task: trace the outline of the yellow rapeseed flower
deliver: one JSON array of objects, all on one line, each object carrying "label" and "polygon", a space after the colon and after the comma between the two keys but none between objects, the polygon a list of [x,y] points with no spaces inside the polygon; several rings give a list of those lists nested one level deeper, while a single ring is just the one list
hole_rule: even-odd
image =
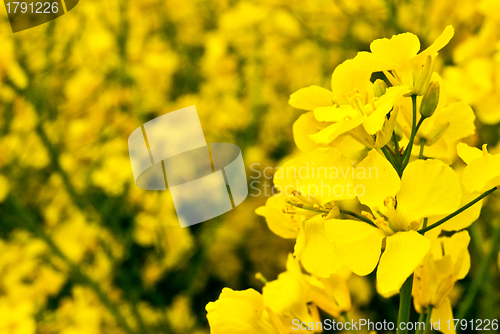
[{"label": "yellow rapeseed flower", "polygon": [[[464,278],[468,273],[470,266],[470,257],[467,248],[471,238],[466,230],[449,237],[433,238],[432,243],[431,250],[426,256],[420,265],[416,268],[413,283],[413,291],[414,303],[416,310],[421,314],[422,308],[432,306],[432,318],[436,321],[441,318],[441,323],[446,324],[447,321],[453,321],[453,315],[451,305],[448,296],[456,281]],[[453,326],[448,329],[448,326],[441,326],[441,332],[453,334],[455,333]]]},{"label": "yellow rapeseed flower", "polygon": [[458,208],[462,194],[458,177],[452,169],[438,160],[420,160],[409,163],[400,180],[390,163],[373,149],[357,167],[375,167],[378,171],[377,177],[357,180],[365,187],[365,195],[358,197],[361,203],[370,207],[372,214],[365,213],[377,227],[359,221],[335,219],[325,221],[325,226],[328,237],[334,242],[337,254],[346,266],[358,275],[366,275],[372,272],[379,262],[377,274],[377,291],[384,296],[390,296],[398,292],[404,282],[412,273],[430,249],[430,240],[415,231],[421,226],[423,218],[451,213]]}]

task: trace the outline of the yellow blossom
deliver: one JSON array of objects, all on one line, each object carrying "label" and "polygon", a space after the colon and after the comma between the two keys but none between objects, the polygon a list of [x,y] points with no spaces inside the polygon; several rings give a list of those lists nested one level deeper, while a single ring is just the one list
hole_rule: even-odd
[{"label": "yellow blossom", "polygon": [[270,334],[286,334],[288,333],[284,326],[277,317],[270,309],[265,307],[263,296],[253,289],[241,291],[235,291],[228,288],[224,288],[217,301],[208,303],[206,307],[208,321],[210,325],[212,334],[228,334],[232,333],[239,334],[255,333]]},{"label": "yellow blossom", "polygon": [[[333,219],[326,222],[326,232],[335,245],[336,253],[346,266],[358,275],[368,275],[379,264],[377,272],[377,291],[384,296],[390,296],[398,292],[403,283],[412,273],[430,249],[430,240],[416,232],[421,225],[424,217],[430,217],[450,213],[457,209],[462,196],[458,177],[452,169],[438,160],[420,160],[409,163],[400,180],[390,163],[373,149],[357,167],[376,167],[379,172],[377,177],[357,180],[365,187],[365,195],[358,197],[361,203],[370,207],[372,214],[367,214],[377,228],[360,221]],[[383,244],[386,248],[382,254]]]},{"label": "yellow blossom", "polygon": [[478,149],[469,148],[466,144],[460,143],[458,146],[458,154],[467,164],[463,174],[462,181],[469,192],[482,193],[496,186],[500,185],[500,154],[493,155],[488,152],[485,145],[482,152]]},{"label": "yellow blossom", "polygon": [[[429,56],[432,62],[439,51],[446,46],[453,36],[454,30],[452,26],[447,26],[442,35],[437,38],[435,42],[426,49],[419,53],[420,47],[420,41],[418,37],[411,33],[405,33],[396,35],[389,39],[385,38],[376,40],[371,43],[370,48],[371,52],[359,52],[355,59],[359,60],[363,67],[373,72],[385,71],[384,72],[393,85],[401,85],[409,87],[413,94],[424,94],[427,88],[418,87],[418,84],[422,85],[422,81],[429,80],[432,70],[432,66],[424,66]],[[429,79],[424,78],[429,76]]]},{"label": "yellow blossom", "polygon": [[[453,315],[448,295],[452,289],[456,281],[464,278],[468,272],[470,267],[470,257],[467,249],[470,239],[469,235],[467,231],[462,231],[450,237],[433,238],[432,243],[431,250],[426,256],[420,265],[416,268],[413,283],[413,293],[415,308],[420,314],[423,308],[428,308],[432,306],[432,315],[434,319],[441,319],[445,323],[449,320],[453,321]],[[448,326],[442,326],[442,333],[455,333],[454,327],[448,328]]]}]

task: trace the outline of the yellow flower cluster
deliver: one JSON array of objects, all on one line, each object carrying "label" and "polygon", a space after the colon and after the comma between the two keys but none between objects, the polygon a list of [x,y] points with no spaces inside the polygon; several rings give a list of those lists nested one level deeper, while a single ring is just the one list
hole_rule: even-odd
[{"label": "yellow flower cluster", "polygon": [[[449,25],[435,42],[422,51],[418,37],[410,32],[372,41],[369,52],[363,52],[337,66],[332,75],[331,90],[316,86],[303,88],[292,94],[289,103],[296,108],[307,110],[293,125],[294,140],[303,154],[285,162],[274,176],[274,183],[279,193],[268,199],[266,205],[257,209],[256,213],[265,217],[271,231],[284,238],[296,239],[294,257],[308,273],[320,280],[331,281],[340,290],[346,283],[338,275],[345,270],[359,276],[365,276],[376,270],[376,289],[381,296],[388,298],[400,292],[401,297],[398,323],[408,322],[412,295],[416,311],[424,318],[454,323],[449,295],[456,281],[467,276],[471,262],[468,247],[470,239],[467,229],[480,215],[483,198],[495,191],[500,184],[500,155],[491,155],[484,146],[482,151],[460,142],[475,133],[475,114],[466,102],[451,99],[447,84],[435,70],[439,51],[449,43],[455,30]],[[224,290],[218,301],[207,305],[208,317],[213,333],[293,333],[294,329],[287,317],[291,316],[302,324],[316,324],[319,320],[315,309],[306,310],[303,303],[323,307],[309,295],[300,296],[298,286],[293,294],[283,287],[274,293],[272,301],[267,301],[267,292],[283,283],[291,268],[286,271],[276,281],[264,283],[263,300],[252,302],[252,311],[248,310],[252,298],[262,298],[254,290],[243,292]],[[335,318],[348,311],[344,298],[335,298],[335,308],[342,312],[327,312]],[[466,163],[465,169],[453,168],[457,155]],[[455,333],[455,328],[443,325],[440,332]],[[308,332],[316,332],[318,327],[306,325]],[[276,307],[276,300],[285,303],[286,307]],[[324,298],[328,297],[327,291],[317,291]]]}]

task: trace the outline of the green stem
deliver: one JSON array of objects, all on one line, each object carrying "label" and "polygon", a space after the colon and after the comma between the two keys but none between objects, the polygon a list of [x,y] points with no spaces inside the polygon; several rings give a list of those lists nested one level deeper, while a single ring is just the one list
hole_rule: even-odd
[{"label": "green stem", "polygon": [[400,151],[399,142],[397,139],[397,137],[395,131],[393,131],[392,138],[394,143],[396,156],[399,161],[400,156],[399,151]]},{"label": "green stem", "polygon": [[[426,311],[425,307],[422,307],[421,309],[421,313],[420,313],[418,321],[419,325],[417,326],[420,326],[420,323],[423,323],[425,320]],[[422,334],[423,330],[423,328],[419,327],[418,328],[416,334]]]},{"label": "green stem", "polygon": [[397,334],[408,334],[408,329],[401,329],[401,324],[403,323],[408,324],[410,317],[411,299],[412,295],[413,273],[405,282],[401,288],[400,293],[400,300],[398,316],[398,325]]},{"label": "green stem", "polygon": [[329,213],[329,211],[325,209],[317,209],[312,205],[305,205],[301,203],[296,203],[292,201],[287,201],[287,203],[293,206],[297,207],[301,209],[318,212],[319,213]]},{"label": "green stem", "polygon": [[423,159],[423,154],[425,146],[426,139],[422,137],[420,140],[420,146],[419,159]]},{"label": "green stem", "polygon": [[341,213],[349,215],[354,217],[375,227],[377,226],[369,219],[368,218],[350,211],[341,209],[340,212]]},{"label": "green stem", "polygon": [[391,151],[386,147],[382,147],[381,149],[384,155],[394,168],[399,174],[400,168],[400,166],[398,162],[397,163]]},{"label": "green stem", "polygon": [[429,305],[427,312],[427,315],[425,325],[425,334],[427,334],[429,332],[430,328],[430,324],[431,316],[433,308],[433,305]]},{"label": "green stem", "polygon": [[[297,207],[301,209],[312,211],[320,213],[329,213],[329,211],[324,209],[317,209],[312,205],[304,205],[300,203],[296,203],[292,201],[287,201],[287,203],[293,206]],[[361,215],[355,213],[351,211],[347,210],[339,209],[340,213],[349,215],[354,217],[375,227],[377,226],[369,219],[368,218]]]},{"label": "green stem", "polygon": [[[350,323],[350,321],[349,320],[346,312],[342,312],[342,315],[346,323]],[[356,332],[352,329],[352,325],[349,331],[351,332],[349,333],[356,334]]]},{"label": "green stem", "polygon": [[407,147],[403,155],[402,171],[403,170],[404,170],[410,159],[413,146],[414,139],[416,134],[416,129],[417,129],[416,125],[417,109],[417,103],[416,101],[417,95],[413,94],[414,95],[411,95],[413,109],[412,116],[412,129],[409,142]]},{"label": "green stem", "polygon": [[497,190],[497,187],[493,187],[493,188],[485,192],[470,202],[454,212],[433,224],[429,226],[418,231],[421,235],[428,231],[442,224],[461,213],[481,200],[492,193],[496,190]]},{"label": "green stem", "polygon": [[426,218],[428,217],[424,218],[423,227],[424,230],[427,226],[428,222],[428,218]]},{"label": "green stem", "polygon": [[[500,225],[495,230],[493,233],[491,245],[489,251],[481,264],[477,274],[471,284],[470,287],[462,301],[458,310],[456,318],[459,319],[463,319],[467,316],[469,311],[472,306],[476,304],[475,300],[480,290],[483,286],[492,263],[497,253],[500,243]],[[496,224],[498,225],[498,219]]]},{"label": "green stem", "polygon": [[423,122],[427,117],[424,117],[422,116],[419,121],[417,125],[415,133],[418,133],[418,131],[420,127]]}]

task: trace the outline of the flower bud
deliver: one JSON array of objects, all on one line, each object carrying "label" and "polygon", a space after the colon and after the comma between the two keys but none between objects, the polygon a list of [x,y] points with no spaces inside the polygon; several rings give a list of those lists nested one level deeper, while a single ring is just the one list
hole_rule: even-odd
[{"label": "flower bud", "polygon": [[398,123],[395,124],[394,133],[398,142],[402,140],[403,138],[403,131]]},{"label": "flower bud", "polygon": [[418,74],[417,80],[416,81],[414,85],[413,91],[412,93],[416,95],[424,95],[429,85],[429,83],[431,79],[434,68],[434,63],[432,58],[429,54],[429,56],[427,56],[426,60],[421,70]]},{"label": "flower bud", "polygon": [[439,97],[440,91],[439,83],[435,81],[431,82],[427,91],[423,97],[421,102],[420,109],[420,114],[424,117],[428,117],[432,116],[437,107],[439,101]]},{"label": "flower bud", "polygon": [[325,218],[326,220],[331,219],[335,219],[339,217],[340,213],[340,209],[336,206],[334,206],[329,212],[326,216]]},{"label": "flower bud", "polygon": [[375,149],[376,148],[381,148],[385,146],[390,139],[390,137],[388,138],[384,132],[380,130],[376,133]]},{"label": "flower bud", "polygon": [[378,79],[374,82],[373,91],[374,89],[374,96],[376,97],[380,97],[385,94],[385,92],[388,86],[387,85],[384,80]]},{"label": "flower bud", "polygon": [[397,124],[397,122],[396,122],[399,110],[398,106],[394,106],[393,110],[391,111],[391,115],[389,119],[385,122],[381,130],[377,131],[376,136],[375,148],[381,148],[388,144],[391,141],[393,133]]}]

